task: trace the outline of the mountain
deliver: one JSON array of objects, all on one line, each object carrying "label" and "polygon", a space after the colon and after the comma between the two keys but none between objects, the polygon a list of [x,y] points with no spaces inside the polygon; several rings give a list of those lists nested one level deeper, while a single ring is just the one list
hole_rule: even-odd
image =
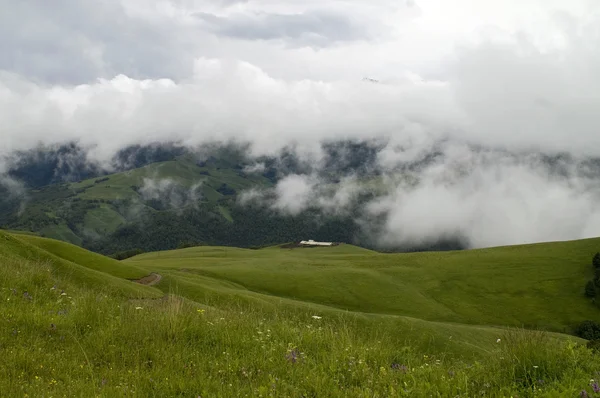
[{"label": "mountain", "polygon": [[[31,231],[43,236],[62,240],[105,254],[109,254],[136,249],[143,251],[173,249],[181,246],[202,244],[253,247],[300,240],[309,238],[359,244],[366,247],[375,247],[367,231],[363,230],[356,219],[360,206],[384,188],[377,180],[376,156],[380,143],[341,141],[323,144],[324,157],[320,165],[316,165],[299,158],[293,150],[285,151],[276,157],[247,158],[245,148],[219,145],[207,146],[194,151],[173,144],[165,145],[133,146],[120,151],[112,158],[110,172],[89,162],[87,153],[74,144],[53,148],[43,148],[18,155],[7,175],[22,185],[17,194],[5,194],[0,201],[0,226],[9,229]],[[279,212],[267,205],[270,189],[282,178],[289,174],[316,175],[323,182],[332,186],[349,174],[372,187],[371,193],[361,193],[347,212],[323,214],[319,209],[310,208],[294,213]],[[454,249],[466,247],[458,237],[440,241],[427,242],[418,247],[400,247],[404,250]],[[241,201],[241,194],[252,190],[264,192],[266,201]]]}]

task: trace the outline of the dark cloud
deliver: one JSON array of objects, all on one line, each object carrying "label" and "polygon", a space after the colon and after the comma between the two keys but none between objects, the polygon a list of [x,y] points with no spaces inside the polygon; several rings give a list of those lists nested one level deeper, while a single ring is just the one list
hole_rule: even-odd
[{"label": "dark cloud", "polygon": [[302,45],[325,46],[339,42],[362,40],[368,40],[373,37],[366,25],[348,15],[324,10],[313,10],[302,13],[292,14],[258,13],[244,14],[239,14],[223,17],[207,13],[197,13],[196,15],[204,24],[208,30],[216,34],[246,40],[258,40],[291,39],[297,44]]},{"label": "dark cloud", "polygon": [[56,84],[89,82],[101,77],[110,78],[118,74],[124,74],[137,78],[180,77],[191,73],[194,54],[189,54],[189,38],[177,36],[182,29],[174,24],[169,25],[167,20],[151,21],[129,15],[118,0],[83,2],[71,0],[58,0],[54,1],[28,0],[18,1],[0,0],[0,62],[0,70],[10,71],[35,80]]}]

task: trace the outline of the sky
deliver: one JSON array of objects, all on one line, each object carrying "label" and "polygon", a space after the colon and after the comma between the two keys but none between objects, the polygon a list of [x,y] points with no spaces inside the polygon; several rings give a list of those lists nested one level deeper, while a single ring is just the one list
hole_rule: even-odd
[{"label": "sky", "polygon": [[[252,155],[273,154],[290,145],[304,156],[319,158],[319,142],[338,139],[381,140],[388,143],[378,156],[381,169],[392,176],[397,166],[440,147],[445,157],[420,173],[418,186],[406,186],[390,178],[391,193],[367,209],[371,213],[385,212],[388,221],[380,239],[394,241],[416,240],[459,232],[469,237],[473,247],[600,235],[600,214],[596,179],[583,176],[579,161],[600,156],[600,13],[600,3],[594,0],[396,0],[273,1],[201,0],[103,0],[88,2],[69,0],[0,0],[0,160],[19,150],[74,140],[89,150],[91,160],[105,165],[118,149],[134,144],[175,141],[192,146],[215,140],[249,143]],[[279,211],[303,208],[307,193],[319,185],[314,176],[291,176],[276,189],[281,200],[273,206]],[[570,154],[569,172],[558,179],[532,159],[531,153]]]}]

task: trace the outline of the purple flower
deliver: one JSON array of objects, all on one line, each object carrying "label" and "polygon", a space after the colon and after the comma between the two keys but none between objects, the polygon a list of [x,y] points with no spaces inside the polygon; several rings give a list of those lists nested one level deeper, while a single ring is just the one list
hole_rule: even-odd
[{"label": "purple flower", "polygon": [[27,292],[24,292],[23,294],[23,298],[31,301],[32,300],[32,296]]},{"label": "purple flower", "polygon": [[600,391],[600,387],[598,383],[596,382],[595,382],[591,384],[592,389],[594,392],[595,393],[599,393]]},{"label": "purple flower", "polygon": [[298,360],[299,355],[297,350],[295,349],[293,349],[286,354],[286,358],[289,362],[294,363],[296,363]]},{"label": "purple flower", "polygon": [[407,373],[408,369],[409,368],[405,365],[401,365],[397,363],[392,363],[391,366],[392,369],[395,370],[399,371],[403,373]]},{"label": "purple flower", "polygon": [[588,394],[586,390],[582,390],[580,394],[580,397],[583,398],[588,398]]}]

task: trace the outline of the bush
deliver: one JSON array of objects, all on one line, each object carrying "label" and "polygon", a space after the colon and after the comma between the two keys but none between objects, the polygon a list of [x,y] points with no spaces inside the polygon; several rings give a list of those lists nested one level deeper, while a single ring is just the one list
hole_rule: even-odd
[{"label": "bush", "polygon": [[594,340],[588,341],[587,346],[586,344],[587,348],[588,348],[596,352],[600,353],[600,339],[596,339]]},{"label": "bush", "polygon": [[600,253],[596,253],[593,258],[592,263],[595,268],[600,268]]},{"label": "bush", "polygon": [[591,298],[595,298],[597,294],[596,287],[593,281],[589,280],[591,281],[588,281],[585,287],[585,296]]},{"label": "bush", "polygon": [[200,245],[200,244],[188,241],[186,242],[180,242],[178,246],[177,245],[177,249],[181,249],[195,247]]},{"label": "bush", "polygon": [[129,250],[118,252],[110,256],[112,258],[118,260],[123,260],[143,253],[144,252],[140,249],[133,249]]},{"label": "bush", "polygon": [[575,330],[575,333],[577,336],[587,340],[593,340],[600,339],[600,325],[596,322],[590,320],[586,320],[577,326]]}]

